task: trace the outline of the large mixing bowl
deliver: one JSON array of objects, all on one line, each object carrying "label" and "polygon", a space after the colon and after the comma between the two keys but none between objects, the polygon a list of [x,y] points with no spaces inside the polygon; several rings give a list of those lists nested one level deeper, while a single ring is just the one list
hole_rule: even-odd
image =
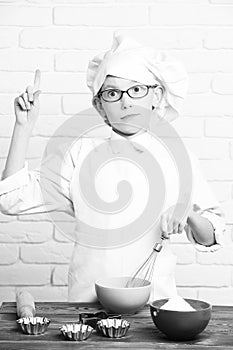
[{"label": "large mixing bowl", "polygon": [[126,287],[127,282],[131,277],[112,277],[98,280],[95,284],[96,293],[99,301],[105,309],[115,313],[124,314],[130,314],[135,313],[145,306],[145,305],[149,299],[151,287],[151,283],[149,281],[145,281],[144,286],[127,288]]},{"label": "large mixing bowl", "polygon": [[162,332],[170,339],[175,340],[189,340],[194,338],[205,329],[208,324],[211,317],[211,312],[212,308],[210,304],[206,302],[198,300],[190,299],[184,299],[196,310],[192,311],[175,311],[163,309],[160,308],[169,300],[167,299],[162,299],[153,302],[150,304],[150,308],[151,316],[156,327]]}]

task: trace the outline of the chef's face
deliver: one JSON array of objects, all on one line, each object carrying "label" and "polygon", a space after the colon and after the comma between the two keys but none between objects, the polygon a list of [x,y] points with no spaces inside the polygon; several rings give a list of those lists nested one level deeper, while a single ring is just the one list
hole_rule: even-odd
[{"label": "chef's face", "polygon": [[[148,88],[142,84],[134,81],[112,76],[107,76],[100,92],[97,103],[94,104],[100,114],[112,127],[116,131],[126,136],[135,134],[142,130],[148,129],[152,111],[152,107],[155,101],[155,95],[159,93],[153,88]],[[122,94],[118,91],[129,91]],[[158,96],[158,102],[161,97]]]}]

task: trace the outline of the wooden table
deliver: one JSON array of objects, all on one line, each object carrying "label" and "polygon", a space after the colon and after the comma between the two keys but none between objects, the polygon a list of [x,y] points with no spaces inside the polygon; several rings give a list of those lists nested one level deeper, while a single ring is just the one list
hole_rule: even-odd
[{"label": "wooden table", "polygon": [[213,307],[212,317],[210,322],[206,329],[195,340],[182,342],[170,341],[156,329],[150,316],[149,307],[147,306],[140,312],[135,315],[129,316],[123,316],[132,324],[125,338],[117,339],[112,339],[100,336],[94,332],[86,341],[76,342],[66,341],[60,332],[59,328],[63,323],[73,322],[78,320],[78,313],[83,312],[96,312],[102,308],[99,305],[55,302],[50,302],[36,303],[37,316],[46,316],[52,321],[46,333],[36,336],[23,334],[15,322],[16,318],[16,312],[15,303],[8,302],[4,302],[0,309],[0,323],[1,327],[0,334],[0,349],[9,350],[28,350],[47,349],[51,350],[64,349],[130,349],[195,349],[200,350],[209,348],[214,349],[233,349],[233,307],[221,306],[217,306]]}]

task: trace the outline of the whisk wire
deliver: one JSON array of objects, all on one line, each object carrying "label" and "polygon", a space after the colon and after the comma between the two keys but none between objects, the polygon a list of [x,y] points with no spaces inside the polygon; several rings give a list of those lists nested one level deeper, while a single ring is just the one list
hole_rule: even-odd
[{"label": "whisk wire", "polygon": [[162,248],[162,246],[160,243],[156,243],[154,246],[152,251],[145,261],[138,267],[136,271],[131,278],[127,281],[126,288],[137,287],[143,286],[152,281],[155,263],[155,261],[157,257],[158,252],[160,252]]}]

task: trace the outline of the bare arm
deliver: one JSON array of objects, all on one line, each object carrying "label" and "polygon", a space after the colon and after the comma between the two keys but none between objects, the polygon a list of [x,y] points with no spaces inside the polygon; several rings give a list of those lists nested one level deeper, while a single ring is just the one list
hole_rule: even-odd
[{"label": "bare arm", "polygon": [[169,238],[169,235],[172,234],[182,233],[185,228],[186,224],[188,224],[192,231],[194,238],[196,242],[202,245],[209,246],[214,245],[215,241],[214,229],[211,223],[208,219],[203,217],[199,214],[195,212],[191,209],[188,210],[188,213],[185,218],[181,221],[177,218],[181,216],[174,214],[174,207],[170,207],[166,212],[162,214],[161,219],[160,228],[161,226],[162,236],[165,238]]},{"label": "bare arm", "polygon": [[206,246],[210,246],[214,244],[215,243],[214,230],[214,229],[212,225],[209,221],[209,220],[203,217],[200,214],[193,212],[188,216],[187,222],[191,229],[193,233],[194,238],[197,242],[198,243]]},{"label": "bare arm", "polygon": [[38,69],[35,73],[35,78],[33,86],[28,86],[25,93],[16,98],[14,102],[15,112],[16,119],[12,137],[8,155],[3,173],[2,180],[22,169],[24,165],[30,137],[36,121],[38,117],[39,113],[39,97],[40,93],[39,89],[40,81],[40,72]]}]

